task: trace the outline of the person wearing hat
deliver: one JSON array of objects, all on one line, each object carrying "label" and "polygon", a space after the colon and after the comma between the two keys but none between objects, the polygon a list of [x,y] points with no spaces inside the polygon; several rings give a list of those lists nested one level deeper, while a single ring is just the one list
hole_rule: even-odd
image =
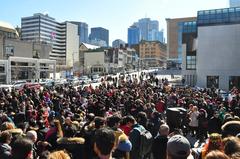
[{"label": "person wearing hat", "polygon": [[167,145],[167,158],[170,159],[191,159],[194,157],[191,154],[191,146],[188,140],[188,139],[181,135],[174,135],[168,140]]}]

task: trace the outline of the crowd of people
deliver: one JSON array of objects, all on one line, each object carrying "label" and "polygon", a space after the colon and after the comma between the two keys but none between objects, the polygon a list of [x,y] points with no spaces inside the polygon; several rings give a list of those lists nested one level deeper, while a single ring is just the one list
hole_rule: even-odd
[{"label": "crowd of people", "polygon": [[[125,78],[114,78],[112,85],[103,79],[100,85],[94,88],[90,85],[76,88],[70,85],[58,86],[54,86],[50,88],[45,88],[39,91],[26,88],[20,91],[14,91],[10,92],[3,90],[0,93],[0,159],[103,159],[185,159],[189,158],[200,159],[240,159],[240,91],[236,88],[231,89],[229,97],[224,98],[216,88],[206,89],[199,89],[188,87],[180,87],[176,88],[169,86],[168,79],[159,79],[152,74],[149,76],[141,74],[139,79],[136,75],[130,75]],[[169,116],[169,108],[181,108],[184,110],[181,116]],[[190,139],[198,139],[198,146],[196,146]],[[173,124],[176,121],[181,124]]]}]

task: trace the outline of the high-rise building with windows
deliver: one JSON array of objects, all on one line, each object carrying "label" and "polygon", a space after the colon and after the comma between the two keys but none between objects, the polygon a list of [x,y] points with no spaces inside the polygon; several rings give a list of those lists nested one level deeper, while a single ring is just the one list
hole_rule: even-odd
[{"label": "high-rise building with windows", "polygon": [[230,7],[240,7],[240,0],[229,0]]},{"label": "high-rise building with windows", "polygon": [[33,41],[51,44],[52,48],[49,58],[57,61],[57,64],[62,65],[72,66],[73,61],[72,63],[73,54],[78,52],[79,46],[78,26],[69,22],[61,22],[63,23],[58,22],[53,18],[47,15],[46,13],[46,15],[39,13],[37,13],[32,16],[27,17],[23,17],[21,20],[21,28],[22,28],[21,32],[22,40],[27,41]]},{"label": "high-rise building with windows", "polygon": [[[132,26],[137,27],[139,30],[138,37],[139,35],[139,40],[156,41],[156,40],[162,42],[164,42],[163,37],[163,30],[159,31],[159,22],[156,20],[152,20],[149,18],[141,18],[143,19],[139,19],[137,23],[136,21]],[[131,26],[130,28],[132,29]]]},{"label": "high-rise building with windows", "polygon": [[88,24],[83,22],[81,22],[71,21],[71,23],[78,25],[78,30],[79,40],[80,44],[81,42],[88,43]]},{"label": "high-rise building with windows", "polygon": [[114,48],[118,48],[125,47],[125,42],[124,41],[120,39],[117,39],[113,41],[112,44],[113,49]]},{"label": "high-rise building with windows", "polygon": [[139,43],[140,39],[140,31],[138,27],[134,25],[128,28],[128,44],[131,48],[131,46]]},{"label": "high-rise building with windows", "polygon": [[167,23],[167,53],[168,59],[173,65],[173,67],[181,67],[182,59],[182,43],[183,29],[184,23],[187,24],[186,22],[191,22],[193,26],[194,24],[196,27],[196,17],[191,17],[187,18],[182,18],[170,19],[166,19]]},{"label": "high-rise building with windows", "polygon": [[91,41],[92,40],[102,40],[106,42],[107,46],[109,46],[109,30],[106,29],[101,27],[94,27],[96,28],[91,28],[91,32],[89,36],[89,40]]}]

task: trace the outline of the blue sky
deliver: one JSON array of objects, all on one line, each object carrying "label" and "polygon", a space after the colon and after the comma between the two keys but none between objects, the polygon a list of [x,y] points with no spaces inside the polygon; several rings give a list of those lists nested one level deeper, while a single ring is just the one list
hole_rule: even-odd
[{"label": "blue sky", "polygon": [[15,26],[21,26],[21,17],[29,16],[35,13],[47,13],[58,21],[63,21],[70,20],[81,21],[85,22],[89,24],[89,29],[92,27],[103,27],[109,29],[110,35],[110,42],[118,38],[122,39],[127,42],[127,28],[134,22],[141,18],[149,17],[150,18],[159,21],[160,28],[166,29],[166,25],[165,18],[176,18],[192,16],[196,16],[198,10],[212,9],[229,7],[228,0],[2,0],[1,2],[0,17],[0,21],[5,21],[10,23]]}]

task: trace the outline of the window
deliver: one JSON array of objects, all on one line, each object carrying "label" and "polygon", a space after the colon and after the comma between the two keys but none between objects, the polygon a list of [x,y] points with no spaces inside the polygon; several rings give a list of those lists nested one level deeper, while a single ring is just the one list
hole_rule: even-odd
[{"label": "window", "polygon": [[233,87],[237,87],[239,90],[240,86],[240,76],[230,76],[229,79],[229,90],[233,88]]},{"label": "window", "polygon": [[219,76],[207,76],[207,88],[211,88],[214,87],[215,88],[219,88]]},{"label": "window", "polygon": [[196,70],[196,56],[187,56],[186,63],[186,69],[189,70]]}]

